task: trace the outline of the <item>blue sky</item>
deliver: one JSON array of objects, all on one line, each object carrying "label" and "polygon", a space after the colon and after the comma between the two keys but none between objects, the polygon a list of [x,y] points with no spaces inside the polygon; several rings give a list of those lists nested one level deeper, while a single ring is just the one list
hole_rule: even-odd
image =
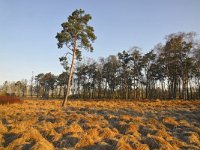
[{"label": "blue sky", "polygon": [[97,39],[94,44],[94,52],[90,54],[84,51],[83,56],[96,59],[101,56],[106,57],[112,54],[116,54],[123,50],[127,50],[134,46],[140,47],[144,53],[150,50],[158,43],[163,41],[165,36],[171,33],[175,33],[181,31],[187,32],[194,31],[200,34],[200,0],[125,0],[61,0],[57,1],[53,0],[36,0],[32,1],[22,0],[0,0],[0,85],[6,80],[11,81],[16,81],[25,78],[30,80],[32,72],[36,75],[40,73],[44,73],[51,72],[57,75],[63,71],[63,69],[59,62],[58,58],[64,54],[67,50],[66,48],[60,49],[57,48],[57,42],[55,38],[56,33],[60,32],[61,28],[60,24],[64,22],[71,13],[76,9],[81,8],[92,15],[93,19],[90,23],[94,28]]}]

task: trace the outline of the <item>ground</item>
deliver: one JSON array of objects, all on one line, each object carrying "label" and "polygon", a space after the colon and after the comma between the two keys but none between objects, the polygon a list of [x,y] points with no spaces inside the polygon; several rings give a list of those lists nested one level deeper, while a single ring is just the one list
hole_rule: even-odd
[{"label": "ground", "polygon": [[200,149],[200,101],[159,101],[127,101],[72,101],[68,102],[65,108],[61,108],[61,101],[55,100],[48,101],[42,100],[24,100],[26,101],[22,104],[0,105],[0,150],[26,149],[37,150],[69,149],[70,150],[76,149],[80,150],[84,149],[89,150],[89,149],[104,150],[110,150],[114,149],[123,150],[135,149],[139,150],[158,149],[174,150],[179,149],[191,149],[196,150]]}]

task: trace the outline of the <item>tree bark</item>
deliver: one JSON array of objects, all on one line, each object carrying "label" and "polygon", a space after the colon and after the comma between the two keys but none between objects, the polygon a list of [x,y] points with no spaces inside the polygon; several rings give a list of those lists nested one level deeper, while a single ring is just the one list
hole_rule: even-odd
[{"label": "tree bark", "polygon": [[199,86],[198,97],[199,99],[200,97],[200,84]]},{"label": "tree bark", "polygon": [[70,87],[73,73],[74,69],[74,63],[76,55],[76,41],[75,43],[72,57],[72,61],[70,69],[70,73],[67,85],[67,91],[65,99],[63,101],[62,106],[65,106],[65,103],[68,99],[69,94],[70,96]]}]

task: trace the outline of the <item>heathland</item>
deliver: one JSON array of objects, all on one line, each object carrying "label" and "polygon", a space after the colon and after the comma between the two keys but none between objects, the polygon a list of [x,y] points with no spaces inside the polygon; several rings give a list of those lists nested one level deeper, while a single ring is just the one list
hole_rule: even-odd
[{"label": "heathland", "polygon": [[70,100],[66,103],[66,107],[61,107],[61,101],[57,100],[24,100],[24,103],[0,105],[0,149],[6,149],[10,150],[17,149],[30,149],[34,150],[38,149],[42,150],[65,149],[105,149],[109,150],[116,149],[124,150],[135,149],[141,150],[156,149],[166,149],[170,150],[183,149],[200,149],[200,101],[182,101],[178,100],[174,101],[162,101],[158,100],[150,101],[93,101],[95,100],[87,101]]}]

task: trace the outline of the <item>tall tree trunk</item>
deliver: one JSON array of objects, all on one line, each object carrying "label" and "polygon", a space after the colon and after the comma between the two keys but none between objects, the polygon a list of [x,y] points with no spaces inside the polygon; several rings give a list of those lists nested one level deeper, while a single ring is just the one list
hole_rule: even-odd
[{"label": "tall tree trunk", "polygon": [[189,80],[190,93],[190,99],[193,99],[193,93],[191,80]]},{"label": "tall tree trunk", "polygon": [[197,82],[197,89],[198,87],[197,92],[197,98],[200,99],[200,80],[198,79],[197,78],[198,82],[197,80],[198,84]]},{"label": "tall tree trunk", "polygon": [[82,97],[80,95],[80,82],[78,78],[78,88],[77,86],[78,98]]},{"label": "tall tree trunk", "polygon": [[106,98],[107,85],[107,83],[105,83],[104,94],[104,98]]},{"label": "tall tree trunk", "polygon": [[126,83],[125,88],[125,98],[127,101],[128,97],[128,88],[127,77],[126,80],[125,85]]},{"label": "tall tree trunk", "polygon": [[54,96],[54,89],[51,89],[52,93],[51,94],[52,99]]},{"label": "tall tree trunk", "polygon": [[172,84],[169,80],[168,78],[168,99],[171,99],[171,94]]},{"label": "tall tree trunk", "polygon": [[177,80],[176,76],[174,80],[173,91],[173,99],[176,100],[176,96],[177,84]]},{"label": "tall tree trunk", "polygon": [[101,96],[101,85],[99,81],[98,86],[98,99],[102,98],[101,97],[100,94]]},{"label": "tall tree trunk", "polygon": [[64,106],[66,101],[68,100],[68,97],[70,93],[70,88],[72,77],[72,76],[74,69],[74,64],[76,53],[76,43],[75,43],[72,57],[72,61],[70,69],[70,73],[67,85],[67,91],[65,99],[63,101],[62,106]]},{"label": "tall tree trunk", "polygon": [[61,94],[61,90],[62,90],[61,86],[59,86],[59,92],[58,96],[60,99]]},{"label": "tall tree trunk", "polygon": [[189,99],[189,86],[188,85],[189,83],[187,78],[186,86],[187,98],[188,101]]},{"label": "tall tree trunk", "polygon": [[137,93],[136,88],[135,75],[134,76],[134,100],[136,100],[136,95]]},{"label": "tall tree trunk", "polygon": [[198,94],[198,98],[200,98],[200,83],[199,85],[199,89]]},{"label": "tall tree trunk", "polygon": [[148,80],[145,86],[145,98],[148,99]]},{"label": "tall tree trunk", "polygon": [[182,99],[182,95],[181,86],[181,79],[179,79],[178,84],[178,93],[179,99]]},{"label": "tall tree trunk", "polygon": [[30,91],[30,95],[32,99],[33,96],[33,87],[31,82]]}]

